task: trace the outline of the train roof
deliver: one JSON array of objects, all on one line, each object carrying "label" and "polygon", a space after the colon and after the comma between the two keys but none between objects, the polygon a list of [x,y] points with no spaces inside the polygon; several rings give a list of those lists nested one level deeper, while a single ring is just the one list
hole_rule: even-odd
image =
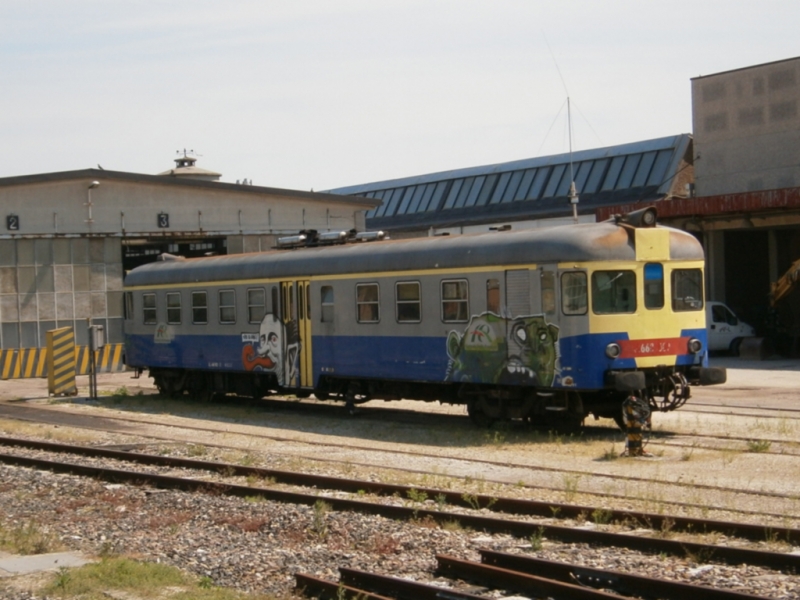
[{"label": "train roof", "polygon": [[[447,270],[480,266],[608,260],[635,260],[636,254],[631,228],[611,221],[549,228],[369,242],[179,260],[158,261],[141,266],[127,273],[124,286],[130,287],[240,280],[282,278],[291,279],[317,276],[395,271]],[[704,256],[700,242],[688,232],[660,226],[670,232],[670,259],[702,260]]]}]

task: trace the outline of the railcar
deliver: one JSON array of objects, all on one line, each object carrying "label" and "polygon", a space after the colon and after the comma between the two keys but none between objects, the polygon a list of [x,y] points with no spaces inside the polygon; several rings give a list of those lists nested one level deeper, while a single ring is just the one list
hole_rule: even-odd
[{"label": "railcar", "polygon": [[[465,404],[473,421],[485,424],[497,419],[519,418],[555,426],[580,424],[589,414],[621,421],[622,403],[633,395],[657,410],[673,410],[688,400],[691,386],[725,382],[725,370],[708,366],[704,297],[704,258],[701,244],[689,233],[657,225],[653,207],[603,222],[542,229],[327,245],[322,238],[345,242],[346,234],[318,236],[314,247],[192,259],[173,257],[136,268],[125,277],[125,355],[128,366],[149,371],[161,393],[209,395],[230,393],[261,397],[277,392],[343,401],[349,406],[372,399],[410,399]],[[304,246],[301,235],[294,246]]]}]

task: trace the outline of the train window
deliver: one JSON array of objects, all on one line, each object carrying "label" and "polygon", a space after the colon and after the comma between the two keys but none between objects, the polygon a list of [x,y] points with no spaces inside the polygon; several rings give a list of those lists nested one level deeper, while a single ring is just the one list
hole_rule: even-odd
[{"label": "train window", "polygon": [[321,286],[321,322],[334,322],[334,292],[332,286]]},{"label": "train window", "polygon": [[644,269],[644,283],[645,287],[644,292],[645,307],[649,309],[659,309],[664,307],[664,280],[663,265],[659,263],[646,263]]},{"label": "train window", "polygon": [[167,303],[167,320],[168,324],[181,324],[181,296],[180,292],[174,292],[172,293],[167,293],[166,297]]},{"label": "train window", "polygon": [[235,307],[235,290],[220,290],[218,295],[219,301],[219,322],[223,324],[231,324],[236,322]]},{"label": "train window", "polygon": [[124,311],[124,317],[127,321],[134,318],[133,305],[133,292],[125,292],[124,297],[124,303],[123,307]]},{"label": "train window", "polygon": [[455,280],[453,281],[441,281],[441,288],[442,316],[442,322],[464,322],[468,321],[469,310],[468,297],[468,284],[466,280]]},{"label": "train window", "polygon": [[264,288],[252,288],[247,290],[248,322],[251,323],[260,323],[263,319],[266,313],[266,297]]},{"label": "train window", "polygon": [[702,273],[700,269],[674,269],[671,277],[672,289],[672,307],[674,311],[700,311],[703,307],[703,288]]},{"label": "train window", "polygon": [[205,291],[194,291],[192,294],[192,322],[195,324],[207,324],[207,295]]},{"label": "train window", "polygon": [[148,293],[142,295],[143,303],[143,323],[152,325],[157,323],[156,308],[156,297],[154,293]]},{"label": "train window", "polygon": [[542,271],[541,276],[541,298],[542,310],[545,314],[552,315],[556,313],[556,297],[555,274],[551,271]]},{"label": "train window", "polygon": [[592,274],[592,309],[595,314],[633,313],[636,309],[636,277],[634,272],[629,270],[611,270],[607,271],[597,271]]},{"label": "train window", "polygon": [[417,282],[398,282],[396,285],[396,318],[399,323],[413,323],[420,322],[421,318],[420,284]]},{"label": "train window", "polygon": [[375,283],[370,284],[357,284],[357,319],[359,323],[375,323],[379,321],[379,286]]},{"label": "train window", "polygon": [[562,312],[566,315],[582,315],[587,313],[587,286],[586,273],[581,271],[565,272],[561,279]]},{"label": "train window", "polygon": [[500,313],[500,288],[498,279],[488,279],[486,286],[487,286],[486,297],[487,311],[499,315]]}]

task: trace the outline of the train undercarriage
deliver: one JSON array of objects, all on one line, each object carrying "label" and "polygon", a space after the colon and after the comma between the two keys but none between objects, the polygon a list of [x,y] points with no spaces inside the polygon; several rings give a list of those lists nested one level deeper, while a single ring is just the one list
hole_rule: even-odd
[{"label": "train undercarriage", "polygon": [[521,419],[536,426],[565,430],[579,429],[587,416],[612,419],[625,430],[624,405],[635,398],[641,410],[666,412],[677,409],[689,399],[691,383],[704,385],[720,382],[716,370],[693,367],[682,371],[669,366],[651,369],[607,373],[606,388],[600,390],[540,389],[523,386],[505,386],[482,384],[444,382],[440,383],[376,380],[361,378],[322,377],[316,389],[281,387],[273,374],[153,368],[149,370],[160,393],[172,397],[188,394],[199,399],[209,401],[215,397],[231,394],[258,399],[284,393],[306,398],[313,393],[318,399],[343,402],[349,412],[354,414],[356,405],[372,400],[394,400],[407,399],[465,405],[472,421],[478,426],[487,427],[498,421]]}]

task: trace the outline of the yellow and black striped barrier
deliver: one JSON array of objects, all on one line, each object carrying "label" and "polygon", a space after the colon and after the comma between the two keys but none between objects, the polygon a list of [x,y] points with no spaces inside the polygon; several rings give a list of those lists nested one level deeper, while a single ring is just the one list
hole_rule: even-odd
[{"label": "yellow and black striped barrier", "polygon": [[[0,349],[0,379],[43,378],[48,375],[48,355],[47,348],[30,348],[28,349]],[[106,373],[121,372],[126,369],[122,359],[124,344],[109,344],[96,352],[97,373]],[[89,346],[75,346],[75,353],[77,375],[89,374]]]},{"label": "yellow and black striped barrier", "polygon": [[[124,344],[107,344],[97,351],[95,351],[95,368],[97,373],[108,373],[124,371],[126,369],[122,359]],[[89,370],[90,350],[88,346],[76,347],[76,368],[79,375],[89,374]]]},{"label": "yellow and black striped barrier", "polygon": [[46,333],[47,353],[48,393],[54,395],[75,395],[77,392],[75,362],[75,345],[74,332],[71,327],[67,327],[49,331]]},{"label": "yellow and black striped barrier", "polygon": [[20,349],[0,350],[0,376],[4,380],[8,379],[45,377],[47,372],[47,358],[48,354],[46,348],[30,348],[28,349]]}]

